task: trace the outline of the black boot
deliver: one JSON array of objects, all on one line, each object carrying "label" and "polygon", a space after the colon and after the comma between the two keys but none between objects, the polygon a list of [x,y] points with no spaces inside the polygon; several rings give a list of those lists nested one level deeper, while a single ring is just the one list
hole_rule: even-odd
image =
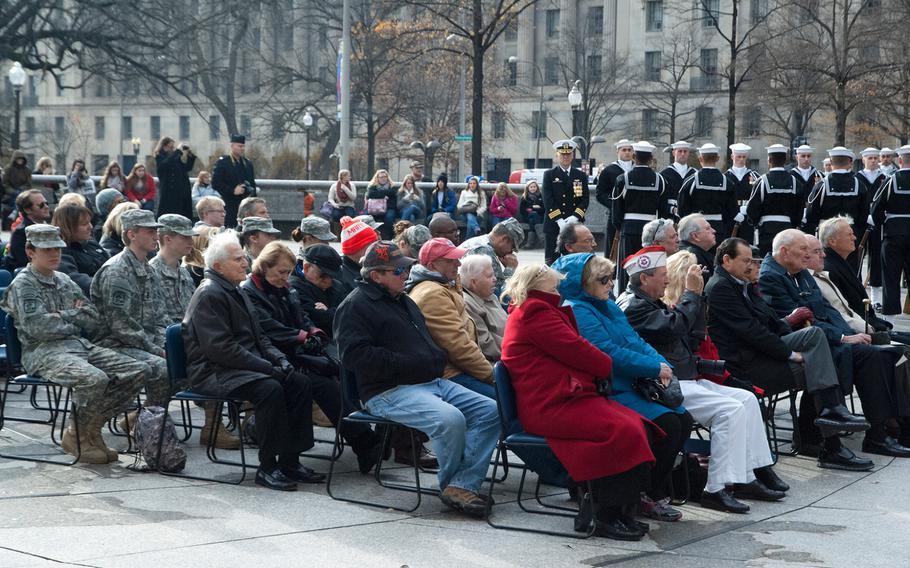
[{"label": "black boot", "polygon": [[764,485],[770,489],[783,492],[789,491],[790,487],[776,474],[771,465],[755,469],[754,473],[757,479],[761,481]]}]

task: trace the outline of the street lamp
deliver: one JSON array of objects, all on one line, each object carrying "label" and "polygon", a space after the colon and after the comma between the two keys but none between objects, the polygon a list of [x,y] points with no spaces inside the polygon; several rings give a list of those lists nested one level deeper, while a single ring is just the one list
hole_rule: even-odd
[{"label": "street lamp", "polygon": [[441,143],[435,140],[431,140],[425,144],[420,141],[414,141],[409,144],[410,148],[415,149],[419,149],[423,151],[427,177],[432,177],[433,161],[433,157],[437,149],[441,147]]},{"label": "street lamp", "polygon": [[583,100],[583,93],[579,87],[581,83],[581,80],[576,80],[568,94],[568,101],[572,108],[572,131],[573,137],[578,130],[578,112]]},{"label": "street lamp", "polygon": [[594,145],[598,143],[602,143],[606,142],[606,138],[602,136],[598,135],[593,136],[590,141],[586,140],[583,136],[576,135],[571,138],[576,144],[580,144],[583,149],[581,153],[583,159],[588,159],[590,155],[590,152]]},{"label": "street lamp", "polygon": [[131,139],[131,143],[135,160],[134,165],[139,163],[139,158],[141,143],[141,139],[138,137],[134,137]]},{"label": "street lamp", "polygon": [[8,72],[8,78],[14,90],[15,97],[14,132],[13,134],[12,145],[14,149],[19,149],[20,141],[20,103],[21,91],[26,81],[27,76],[25,71],[22,67],[21,63],[15,62]]},{"label": "street lamp", "polygon": [[305,127],[306,143],[306,178],[308,181],[311,177],[310,146],[310,129],[314,122],[313,117],[308,108],[303,117],[303,123]]},{"label": "street lamp", "polygon": [[543,129],[540,123],[544,122],[543,115],[543,88],[544,86],[543,75],[538,65],[532,61],[523,61],[514,56],[510,56],[507,61],[511,64],[516,64],[519,62],[530,64],[534,69],[538,75],[540,88],[540,92],[538,110],[538,124],[535,125],[535,133],[536,143],[534,167],[535,169],[539,168],[540,140],[540,136]]}]

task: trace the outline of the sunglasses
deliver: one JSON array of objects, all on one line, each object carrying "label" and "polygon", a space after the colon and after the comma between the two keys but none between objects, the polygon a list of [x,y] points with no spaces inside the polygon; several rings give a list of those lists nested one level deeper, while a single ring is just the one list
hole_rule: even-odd
[{"label": "sunglasses", "polygon": [[400,276],[406,272],[409,271],[409,268],[402,267],[398,267],[394,269],[383,269],[382,272],[384,273],[388,272],[392,272],[396,277]]},{"label": "sunglasses", "polygon": [[606,285],[613,281],[615,276],[611,275],[607,275],[602,277],[601,276],[598,280],[602,285]]}]

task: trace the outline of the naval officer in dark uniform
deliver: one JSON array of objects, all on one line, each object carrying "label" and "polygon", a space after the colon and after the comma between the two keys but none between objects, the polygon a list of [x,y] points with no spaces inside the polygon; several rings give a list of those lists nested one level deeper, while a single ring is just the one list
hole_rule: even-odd
[{"label": "naval officer in dark uniform", "polygon": [[762,259],[771,250],[774,237],[781,231],[798,227],[802,220],[805,198],[798,180],[786,170],[785,165],[787,161],[788,148],[780,144],[775,144],[766,148],[769,170],[756,181],[746,207],[747,215],[753,225],[758,228],[758,245]]},{"label": "naval officer in dark uniform", "polygon": [[587,175],[579,169],[572,166],[576,144],[571,140],[559,140],[554,145],[557,158],[557,165],[544,173],[542,192],[545,210],[544,232],[545,236],[545,260],[548,266],[559,257],[556,247],[557,236],[562,226],[569,222],[584,222],[589,202],[589,192]]},{"label": "naval officer in dark uniform", "polygon": [[[732,166],[724,173],[728,180],[728,184],[733,190],[742,215],[746,215],[745,206],[752,193],[752,187],[759,177],[759,173],[748,167],[747,163],[751,147],[742,143],[735,143],[729,146],[731,154]],[[746,218],[740,221],[740,226],[737,232],[737,236],[747,241],[750,245],[755,243],[754,226],[747,216]]]},{"label": "naval officer in dark uniform", "polygon": [[[881,253],[882,247],[881,224],[876,224],[873,228],[870,222],[870,233],[864,249],[868,258],[868,284],[870,288],[870,297],[873,303],[873,308],[880,312],[882,308],[882,264]],[[859,153],[864,167],[855,174],[867,195],[873,198],[889,176],[884,173],[879,167],[880,150],[873,147],[868,147]],[[858,261],[863,262],[861,257]]]},{"label": "naval officer in dark uniform", "polygon": [[716,167],[719,160],[719,149],[715,144],[707,143],[699,147],[699,159],[702,169],[684,182],[679,194],[677,203],[678,215],[683,217],[693,213],[701,213],[715,230],[718,243],[730,236],[734,223],[743,221],[746,216],[740,213],[736,196],[725,175]]},{"label": "naval officer in dark uniform", "polygon": [[606,208],[605,247],[605,256],[609,256],[615,233],[611,219],[612,197],[613,191],[617,177],[632,169],[633,165],[632,157],[633,155],[632,144],[630,140],[623,138],[614,144],[616,151],[617,159],[602,169],[597,178],[595,198]]},{"label": "naval officer in dark uniform", "polygon": [[255,182],[254,169],[252,162],[244,157],[245,147],[245,136],[235,134],[230,137],[230,154],[221,156],[215,164],[212,177],[212,186],[218,192],[225,203],[225,227],[234,228],[237,224],[237,213],[240,202],[246,197],[257,196],[258,190]]}]

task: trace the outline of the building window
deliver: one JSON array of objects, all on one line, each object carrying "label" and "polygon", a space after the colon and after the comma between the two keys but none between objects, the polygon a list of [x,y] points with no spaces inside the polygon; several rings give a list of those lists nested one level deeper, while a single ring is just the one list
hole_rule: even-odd
[{"label": "building window", "polygon": [[587,60],[586,74],[589,83],[599,83],[602,79],[603,72],[602,65],[602,55],[588,55]]},{"label": "building window", "polygon": [[597,37],[603,35],[603,6],[596,6],[592,7],[588,7],[587,14],[586,28],[588,37]]},{"label": "building window", "polygon": [[647,51],[645,54],[645,81],[655,82],[660,81],[661,77],[662,63],[662,52],[658,51]]},{"label": "building window", "polygon": [[94,121],[95,139],[99,140],[103,140],[105,136],[105,117],[95,117]]},{"label": "building window", "polygon": [[491,117],[492,129],[492,137],[495,139],[503,139],[505,136],[505,113],[503,112],[497,111],[492,113]]},{"label": "building window", "polygon": [[56,138],[61,139],[65,137],[65,130],[66,132],[65,123],[65,118],[61,116],[54,117],[54,132]]},{"label": "building window", "polygon": [[508,86],[517,86],[517,61],[512,61],[506,60],[505,65],[505,70],[507,82]]},{"label": "building window", "polygon": [[700,2],[702,13],[702,23],[703,27],[708,28],[717,27],[719,24],[720,0],[700,0]]},{"label": "building window", "polygon": [[517,17],[510,20],[504,32],[504,37],[505,41],[516,41],[518,36],[518,22]]},{"label": "building window", "polygon": [[29,117],[25,117],[25,126],[24,137],[28,140],[33,139],[36,129],[36,122],[35,117],[27,116]]},{"label": "building window", "polygon": [[642,137],[645,139],[654,139],[659,137],[658,120],[659,115],[657,109],[644,109],[642,112]]},{"label": "building window", "polygon": [[753,25],[761,22],[768,16],[768,0],[751,0],[750,11],[751,22]]},{"label": "building window", "polygon": [[558,38],[559,34],[560,13],[560,9],[548,9],[545,14],[546,20],[546,28],[547,39],[553,39]]},{"label": "building window", "polygon": [[156,141],[161,138],[161,121],[160,116],[150,116],[150,136],[152,140]]},{"label": "building window", "polygon": [[662,31],[663,13],[663,0],[648,0],[646,3],[646,32]]},{"label": "building window", "polygon": [[276,140],[280,140],[284,137],[285,131],[284,115],[281,113],[273,113],[271,119],[271,135],[272,139]]},{"label": "building window", "polygon": [[180,138],[184,141],[188,141],[190,137],[190,116],[179,116],[179,134]]},{"label": "building window", "polygon": [[699,84],[695,86],[701,90],[717,88],[719,83],[718,68],[718,49],[702,49],[700,53],[699,67],[702,75],[699,79]]},{"label": "building window", "polygon": [[558,57],[546,57],[544,65],[544,85],[557,85],[559,82],[559,70],[560,66]]},{"label": "building window", "polygon": [[761,135],[761,125],[762,115],[760,107],[753,107],[748,110],[746,116],[746,126],[747,136],[752,137],[756,137]]},{"label": "building window", "polygon": [[208,120],[209,128],[209,136],[210,140],[219,140],[221,136],[220,115],[210,115]]},{"label": "building window", "polygon": [[122,116],[122,122],[121,127],[122,131],[121,135],[121,139],[131,139],[133,136],[133,124],[132,117],[126,116]]},{"label": "building window", "polygon": [[869,63],[876,64],[880,62],[880,51],[878,43],[871,43],[862,47],[862,58],[865,62]]},{"label": "building window", "polygon": [[110,82],[106,80],[101,78],[97,78],[95,82],[94,97],[110,97],[112,92],[112,86]]},{"label": "building window", "polygon": [[713,125],[713,108],[705,106],[701,106],[696,108],[694,126],[694,136],[702,138],[707,138],[711,136]]},{"label": "building window", "polygon": [[241,134],[247,137],[251,137],[252,126],[251,117],[248,115],[241,115],[239,128]]},{"label": "building window", "polygon": [[533,139],[543,138],[547,138],[547,112],[546,110],[539,112],[533,110],[531,119],[532,127],[531,135]]}]

